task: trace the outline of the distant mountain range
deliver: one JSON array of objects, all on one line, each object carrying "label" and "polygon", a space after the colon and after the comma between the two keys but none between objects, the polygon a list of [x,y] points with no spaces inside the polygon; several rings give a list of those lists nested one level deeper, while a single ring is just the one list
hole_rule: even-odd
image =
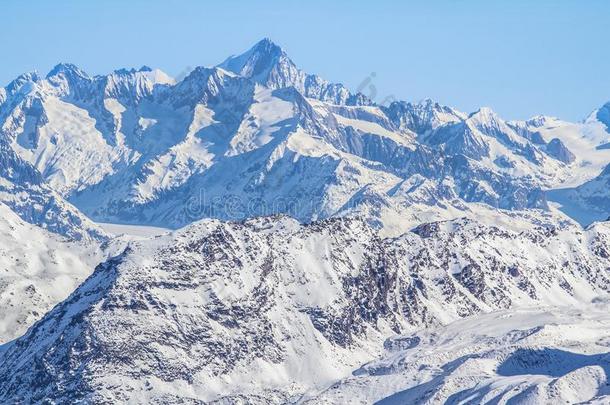
[{"label": "distant mountain range", "polygon": [[[405,218],[405,231],[422,217],[433,219],[453,218],[455,210],[468,214],[474,202],[505,210],[550,209],[546,191],[584,183],[600,174],[610,159],[610,151],[602,146],[609,142],[607,105],[583,124],[572,124],[543,116],[520,122],[506,122],[487,107],[468,115],[429,100],[418,103],[397,102],[381,107],[361,95],[300,70],[280,47],[265,39],[240,56],[231,57],[215,68],[197,68],[178,83],[157,69],[119,70],[109,75],[91,77],[71,64],[59,64],[44,78],[33,73],[20,76],[1,92],[0,119],[2,140],[21,159],[32,165],[52,189],[94,220],[178,228],[200,218],[241,219],[257,215],[286,213],[305,221],[363,211],[381,225],[397,215]],[[596,220],[608,215],[610,206],[605,204]]]}]

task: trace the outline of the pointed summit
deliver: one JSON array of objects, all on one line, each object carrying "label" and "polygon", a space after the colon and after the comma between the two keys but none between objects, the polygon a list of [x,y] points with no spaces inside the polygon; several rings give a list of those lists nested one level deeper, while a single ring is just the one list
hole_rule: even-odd
[{"label": "pointed summit", "polygon": [[223,69],[249,79],[271,89],[294,87],[306,97],[313,98],[339,105],[368,105],[373,104],[369,99],[361,95],[353,95],[342,84],[333,84],[313,74],[308,74],[297,67],[282,48],[268,38],[264,38],[243,54],[230,57],[218,66]]},{"label": "pointed summit", "polygon": [[274,54],[280,54],[284,53],[283,49],[278,45],[268,38],[264,38],[254,45],[251,49],[261,53]]},{"label": "pointed summit", "polygon": [[9,96],[21,91],[25,93],[31,89],[33,84],[37,83],[41,80],[40,77],[36,71],[31,72],[27,73],[21,75],[11,82],[6,86],[5,91]]},{"label": "pointed summit", "polygon": [[513,134],[509,134],[513,131],[508,127],[503,119],[494,111],[488,107],[481,107],[480,109],[470,114],[466,121],[469,125],[473,125],[477,129],[482,132],[489,135],[508,139]]},{"label": "pointed summit", "polygon": [[282,48],[269,39],[265,38],[257,43],[246,52],[238,56],[231,56],[218,66],[231,72],[253,79],[261,84],[267,85],[274,70],[282,70],[286,68],[292,71],[298,71],[295,65],[288,57]]},{"label": "pointed summit", "polygon": [[67,78],[89,78],[89,75],[75,65],[70,63],[60,63],[53,68],[47,75],[47,79],[59,75],[63,75]]}]

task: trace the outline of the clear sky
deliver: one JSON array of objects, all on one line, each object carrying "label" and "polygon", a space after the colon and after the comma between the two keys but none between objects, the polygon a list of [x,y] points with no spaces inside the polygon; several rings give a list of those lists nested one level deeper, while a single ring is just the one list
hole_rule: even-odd
[{"label": "clear sky", "polygon": [[0,42],[1,46],[0,81],[3,86],[22,72],[34,70],[45,73],[58,62],[73,62],[91,74],[105,73],[123,67],[155,66],[176,77],[192,66],[217,64],[231,54],[240,53],[263,37],[269,37],[285,49],[298,66],[307,71],[356,89],[374,72],[371,83],[376,89],[376,100],[381,101],[389,96],[410,101],[431,98],[468,112],[488,105],[507,119],[525,118],[538,114],[548,114],[571,120],[581,120],[592,110],[610,99],[610,1],[601,0],[411,1],[318,1],[168,1],[142,0],[70,1],[4,0],[0,6]]}]

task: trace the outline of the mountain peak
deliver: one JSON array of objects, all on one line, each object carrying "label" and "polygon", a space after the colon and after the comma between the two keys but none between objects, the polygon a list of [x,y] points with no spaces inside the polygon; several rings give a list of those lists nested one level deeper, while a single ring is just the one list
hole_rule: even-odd
[{"label": "mountain peak", "polygon": [[537,127],[542,127],[551,123],[558,120],[558,118],[544,115],[536,115],[525,121],[525,124],[532,127],[539,128]]},{"label": "mountain peak", "polygon": [[214,67],[210,68],[211,67],[198,66],[189,73],[183,80],[185,82],[190,82],[192,81],[197,82],[206,81],[210,76],[214,75],[221,76],[225,72],[223,69]]},{"label": "mountain peak", "polygon": [[254,45],[251,49],[259,52],[272,53],[284,53],[283,49],[269,38],[265,37]]},{"label": "mountain peak", "polygon": [[58,63],[47,75],[47,79],[58,75],[63,74],[68,77],[74,77],[89,78],[88,74],[86,73],[75,65],[70,63]]},{"label": "mountain peak", "polygon": [[278,89],[293,87],[307,97],[338,104],[365,105],[371,104],[370,100],[364,96],[356,94],[352,95],[343,85],[330,83],[316,75],[306,73],[297,67],[282,48],[268,38],[264,38],[243,54],[236,56],[232,56],[216,67],[252,80],[257,83],[272,89]]},{"label": "mountain peak", "polygon": [[435,106],[439,106],[439,103],[434,100],[430,98],[425,98],[416,103],[424,107],[431,108]]},{"label": "mountain peak", "polygon": [[430,98],[427,98],[416,102],[408,102],[400,101],[394,102],[390,105],[388,110],[392,119],[402,128],[406,128],[418,134],[423,134],[448,123],[453,123],[461,121],[465,118],[464,114],[449,107],[445,106]]},{"label": "mountain peak", "polygon": [[130,69],[124,68],[118,69],[113,71],[114,74],[121,75],[132,75],[136,73],[147,73],[154,72],[154,70],[148,66],[144,65],[139,69],[132,68]]},{"label": "mountain peak", "polygon": [[8,94],[13,94],[21,90],[25,86],[29,84],[36,83],[40,81],[40,77],[37,71],[33,71],[31,72],[25,73],[19,76],[14,80],[7,85],[6,90]]},{"label": "mountain peak", "polygon": [[489,107],[480,107],[478,110],[470,114],[469,118],[477,116],[480,117],[493,118],[497,118],[498,116],[495,111],[494,111]]},{"label": "mountain peak", "polygon": [[265,84],[269,77],[271,71],[280,64],[287,63],[294,66],[287,56],[283,49],[268,38],[264,38],[243,54],[236,56],[231,56],[218,66],[224,69],[246,77],[252,78],[256,81]]},{"label": "mountain peak", "polygon": [[482,107],[476,111],[470,114],[467,120],[474,123],[478,126],[483,125],[498,125],[504,121],[498,116],[498,114],[489,107]]}]

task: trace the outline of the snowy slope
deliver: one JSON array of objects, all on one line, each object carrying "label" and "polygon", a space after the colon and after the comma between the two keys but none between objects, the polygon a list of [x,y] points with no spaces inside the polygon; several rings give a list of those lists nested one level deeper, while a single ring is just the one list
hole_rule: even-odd
[{"label": "snowy slope", "polygon": [[39,319],[56,304],[64,299],[91,273],[92,269],[103,257],[98,245],[91,243],[74,242],[25,222],[5,205],[0,202],[0,305],[3,309],[0,313],[0,344],[22,335],[33,323]]},{"label": "snowy slope", "polygon": [[560,210],[572,217],[584,226],[586,226],[596,221],[602,221],[607,220],[610,216],[610,165],[604,169],[600,175],[589,181],[583,184],[573,188],[552,190],[549,194],[550,197]]},{"label": "snowy slope", "polygon": [[[22,337],[0,348],[0,400],[7,402],[50,400],[58,402],[88,401],[99,402],[126,401],[156,403],[205,401],[283,403],[309,397],[381,355],[388,336],[412,332],[421,326],[434,327],[467,316],[514,307],[588,302],[610,289],[608,238],[610,231],[605,223],[584,232],[571,225],[559,228],[540,228],[519,232],[484,226],[469,220],[425,224],[397,239],[379,239],[366,222],[352,219],[333,219],[304,226],[283,216],[236,223],[202,221],[177,232],[145,241],[133,241],[122,254],[100,265],[70,297],[46,315]],[[384,394],[384,384],[375,391],[346,391],[351,399]],[[447,391],[458,392],[455,384]]]},{"label": "snowy slope", "polygon": [[559,139],[574,156],[575,160],[570,166],[570,171],[562,176],[562,181],[552,187],[572,187],[582,184],[598,175],[610,161],[610,151],[602,146],[610,141],[610,134],[603,125],[592,115],[581,123],[572,123],[549,117],[536,117],[527,121],[510,123],[525,131],[548,142],[554,139]]},{"label": "snowy slope", "polygon": [[60,195],[47,185],[39,172],[28,163],[17,156],[7,143],[0,139],[0,202],[7,205],[24,220],[53,232],[78,240],[103,240],[108,236],[76,208],[63,199]]},{"label": "snowy slope", "polygon": [[350,376],[331,385],[320,393],[307,396],[301,404],[336,404],[348,402],[354,404],[486,404],[496,403],[535,404],[582,403],[603,404],[610,402],[610,392],[607,381],[610,370],[610,358],[608,354],[609,331],[608,300],[598,300],[592,305],[573,307],[545,307],[496,312],[460,320],[443,327],[427,329],[389,339],[385,342],[386,354],[378,360],[365,364]]}]

